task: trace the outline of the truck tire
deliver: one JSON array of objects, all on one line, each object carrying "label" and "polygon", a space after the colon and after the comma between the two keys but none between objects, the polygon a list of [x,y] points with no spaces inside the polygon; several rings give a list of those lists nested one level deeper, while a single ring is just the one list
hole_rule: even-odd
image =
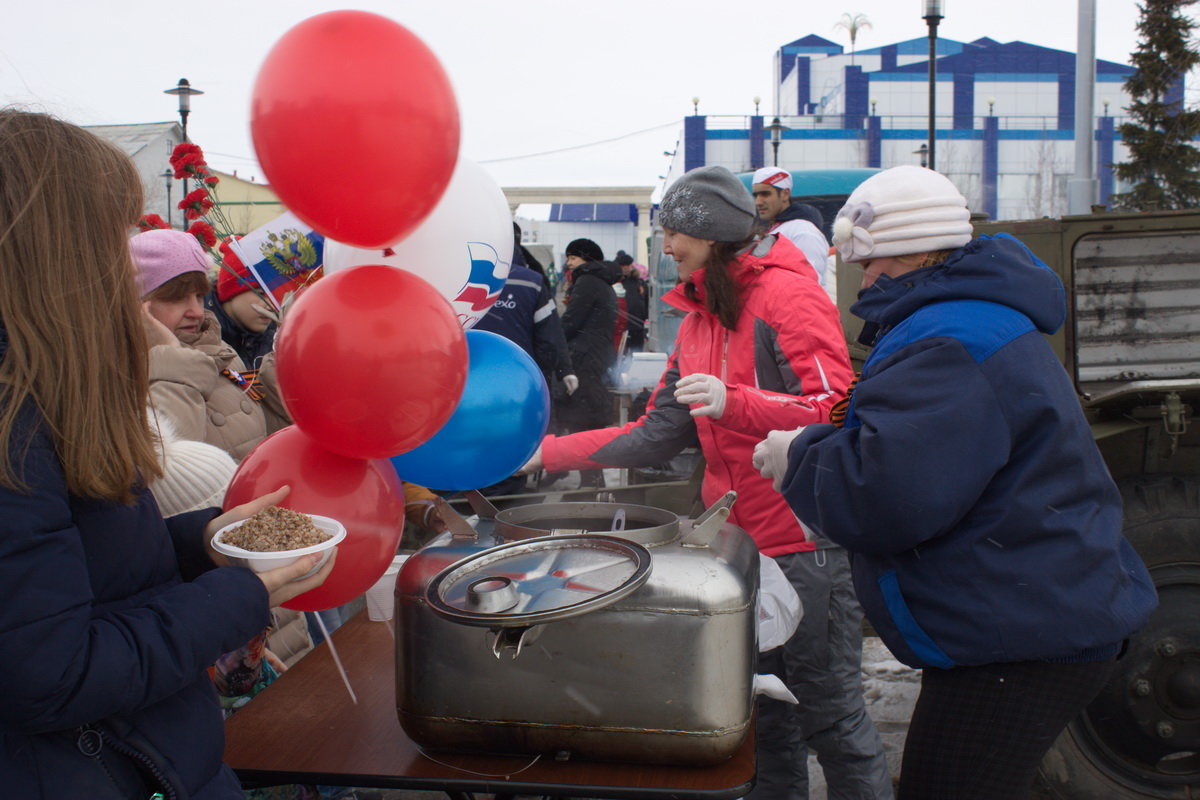
[{"label": "truck tire", "polygon": [[1146,564],[1158,590],[1160,605],[1144,628],[1130,640],[1127,652],[1118,661],[1114,677],[1091,705],[1058,738],[1039,768],[1038,796],[1060,800],[1139,800],[1153,798],[1173,800],[1200,797],[1200,480],[1190,475],[1158,475],[1135,478],[1121,485],[1125,508],[1125,533]]}]

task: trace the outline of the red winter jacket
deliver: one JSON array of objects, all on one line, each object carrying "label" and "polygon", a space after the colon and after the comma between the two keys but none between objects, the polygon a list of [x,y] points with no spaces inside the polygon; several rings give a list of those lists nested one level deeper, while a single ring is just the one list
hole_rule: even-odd
[{"label": "red winter jacket", "polygon": [[[742,290],[743,308],[736,329],[729,331],[703,306],[703,269],[689,277],[699,291],[700,302],[689,299],[680,285],[666,295],[664,301],[689,313],[682,323],[666,369],[649,402],[645,416],[624,426],[543,439],[542,456],[547,470],[648,466],[668,460],[698,436],[707,462],[702,495],[707,506],[731,489],[739,492],[730,519],[753,536],[761,552],[770,556],[815,549],[783,499],[750,463],[754,446],[772,429],[791,429],[828,420],[829,409],[845,396],[852,372],[837,311],[814,277],[814,271],[799,249],[786,238],[767,236],[751,252],[738,257],[731,269]],[[675,381],[696,372],[720,377],[727,386],[726,408],[720,419],[690,416],[690,408],[674,400]]]}]

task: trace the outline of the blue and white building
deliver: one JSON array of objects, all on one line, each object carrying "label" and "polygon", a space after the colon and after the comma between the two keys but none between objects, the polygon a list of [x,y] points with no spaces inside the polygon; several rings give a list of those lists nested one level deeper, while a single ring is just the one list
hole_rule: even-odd
[{"label": "blue and white building", "polygon": [[[937,39],[936,112],[936,167],[958,185],[973,209],[999,219],[1055,216],[1067,211],[1067,183],[1074,171],[1075,105],[1075,54],[1022,42],[1000,43],[986,37],[969,43]],[[922,163],[922,146],[928,143],[929,41],[921,38],[847,54],[841,45],[811,34],[782,46],[775,54],[774,106],[784,127],[778,138],[778,164],[784,168],[881,167]],[[771,116],[692,116],[686,119],[667,181],[698,165],[719,164],[739,173],[774,163]],[[1081,122],[1096,140],[1096,174],[1102,203],[1118,190],[1111,165],[1127,158],[1116,128],[1123,122],[1130,99],[1122,85],[1134,68],[1098,59],[1096,66],[1095,118]],[[1173,88],[1172,99],[1183,100],[1183,78]]]}]

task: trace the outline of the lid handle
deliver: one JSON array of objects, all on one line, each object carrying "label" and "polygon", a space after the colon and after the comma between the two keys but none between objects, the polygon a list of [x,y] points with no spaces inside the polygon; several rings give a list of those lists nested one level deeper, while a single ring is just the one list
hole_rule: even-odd
[{"label": "lid handle", "polygon": [[733,491],[728,491],[694,521],[691,530],[681,538],[683,546],[702,547],[708,547],[729,516],[731,507],[737,498],[737,493]]},{"label": "lid handle", "polygon": [[492,629],[494,633],[492,644],[492,652],[496,658],[500,659],[503,652],[510,651],[513,659],[517,658],[527,641],[532,642],[540,632],[536,630],[537,626],[526,626],[524,627],[501,627]]}]

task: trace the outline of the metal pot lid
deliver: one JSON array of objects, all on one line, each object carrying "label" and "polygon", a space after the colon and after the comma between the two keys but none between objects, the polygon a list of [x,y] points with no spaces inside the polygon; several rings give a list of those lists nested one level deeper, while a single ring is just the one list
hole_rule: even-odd
[{"label": "metal pot lid", "polygon": [[651,554],[644,546],[628,540],[602,535],[571,535],[527,539],[484,550],[444,568],[429,582],[424,596],[430,607],[441,616],[462,624],[495,627],[527,626],[570,618],[610,605],[639,589],[650,576]]}]

